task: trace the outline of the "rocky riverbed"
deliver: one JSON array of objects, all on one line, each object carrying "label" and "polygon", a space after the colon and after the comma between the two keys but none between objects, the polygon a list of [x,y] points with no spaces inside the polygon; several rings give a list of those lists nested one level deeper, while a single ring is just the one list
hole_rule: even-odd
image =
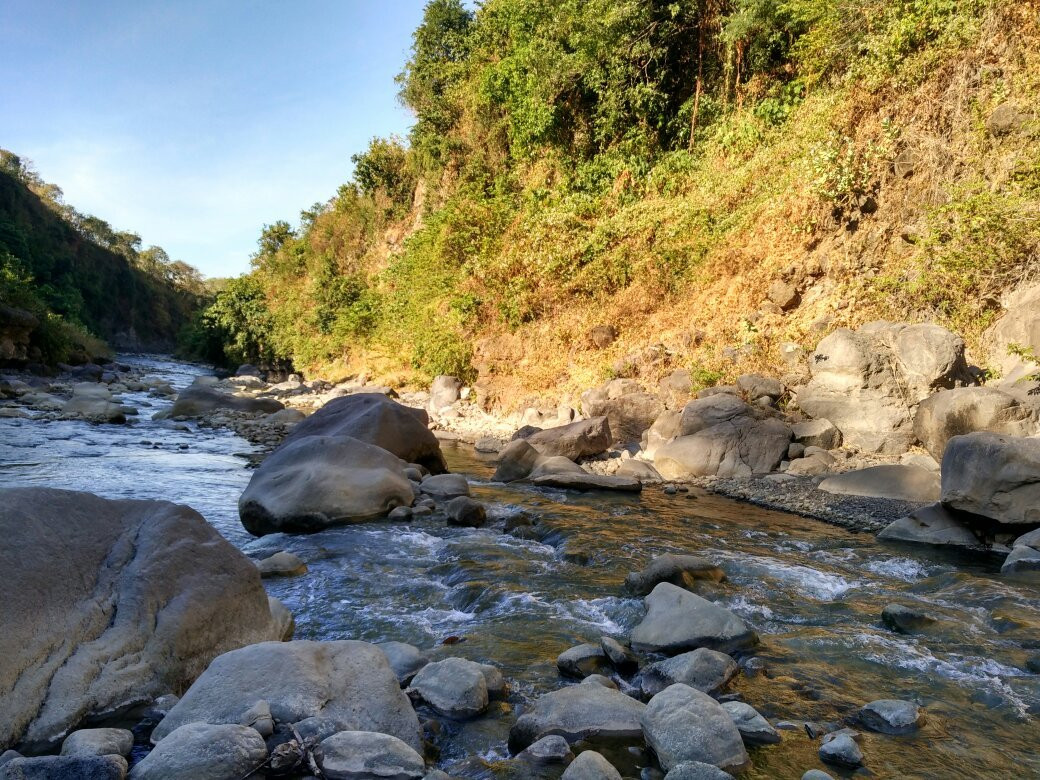
[{"label": "rocky riverbed", "polygon": [[[143,704],[110,716],[105,724],[134,730],[111,735],[79,730],[65,760],[97,764],[115,778],[127,769],[111,756],[128,752],[131,777],[203,776],[189,758],[221,745],[213,776],[240,777],[262,762],[272,776],[272,749],[296,739],[323,749],[302,751],[295,775],[437,777],[560,777],[605,777],[724,777],[696,760],[752,778],[798,778],[811,769],[847,777],[859,762],[877,777],[1001,777],[1038,772],[1036,713],[1040,708],[1037,584],[1000,575],[1000,557],[954,549],[878,543],[871,532],[921,504],[818,491],[823,476],[698,477],[683,483],[646,479],[640,492],[567,489],[558,463],[535,462],[552,480],[496,481],[503,457],[442,436],[439,449],[448,469],[466,480],[404,474],[420,498],[396,519],[337,525],[310,535],[272,533],[255,540],[244,531],[236,504],[254,473],[245,467],[295,428],[280,410],[210,409],[202,417],[174,413],[173,396],[155,397],[148,385],[162,381],[182,391],[202,373],[196,368],[163,360],[135,359],[119,374],[115,404],[153,404],[126,424],[92,423],[11,400],[24,413],[0,419],[0,464],[5,484],[86,490],[111,498],[169,499],[195,507],[222,536],[260,565],[275,627],[283,604],[295,618],[295,643],[282,644],[292,663],[260,644],[220,657],[176,705],[159,683],[133,678]],[[252,393],[310,410],[357,391],[291,382],[278,391],[247,380]],[[585,463],[590,476],[617,478],[635,451],[611,446]],[[343,701],[344,715],[325,708],[286,710],[283,699],[313,689],[319,701]],[[489,419],[464,437],[505,442],[516,421]],[[390,776],[357,767],[361,755],[395,756]],[[353,641],[384,643],[359,677],[348,671],[370,652]],[[723,498],[722,493],[792,509],[805,518]],[[482,510],[479,516],[450,508],[458,491]],[[338,689],[319,667],[345,663]],[[104,759],[73,757],[101,741]],[[392,688],[370,688],[391,671],[397,677]],[[223,394],[231,387],[203,380],[195,384]],[[26,758],[0,771],[20,778]],[[349,709],[361,698],[380,702],[379,708]],[[399,683],[409,704],[393,704]],[[26,753],[47,748],[16,741]],[[551,447],[586,446],[569,440]]]}]

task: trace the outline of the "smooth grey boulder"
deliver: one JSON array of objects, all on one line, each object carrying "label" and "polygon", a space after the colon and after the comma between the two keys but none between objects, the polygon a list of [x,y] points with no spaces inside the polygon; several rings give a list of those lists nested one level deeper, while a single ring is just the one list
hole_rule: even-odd
[{"label": "smooth grey boulder", "polygon": [[62,405],[61,411],[63,416],[68,417],[81,418],[91,422],[102,423],[126,423],[126,413],[120,404],[113,402],[110,390],[103,385],[92,383],[77,383],[73,388],[72,397]]},{"label": "smooth grey boulder", "polygon": [[315,532],[331,526],[361,522],[385,516],[397,506],[409,506],[415,500],[411,484],[404,473],[405,463],[384,449],[346,436],[319,436],[315,435],[287,442],[268,456],[254,472],[239,501],[240,520],[247,531],[257,536],[279,532]]},{"label": "smooth grey boulder", "polygon": [[561,456],[573,461],[605,452],[613,442],[607,417],[601,416],[574,422],[569,424],[543,430],[525,437],[526,441],[543,456]]},{"label": "smooth grey boulder", "polygon": [[592,674],[582,679],[581,684],[594,684],[609,688],[616,690],[619,690],[619,686],[615,683],[613,679],[601,674]]},{"label": "smooth grey boulder", "polygon": [[977,547],[982,545],[963,518],[939,503],[917,509],[910,514],[891,523],[876,536],[880,540],[916,543],[940,546]]},{"label": "smooth grey boulder", "polygon": [[664,403],[657,396],[647,393],[638,382],[628,379],[615,379],[582,394],[581,399],[582,409],[589,418],[606,416],[613,442],[621,443],[638,442],[642,435],[665,410]]},{"label": "smooth grey boulder", "polygon": [[1008,294],[1003,301],[1005,311],[984,334],[984,342],[988,348],[989,365],[996,366],[1005,382],[1013,382],[1036,370],[1035,363],[1009,351],[1009,346],[1013,344],[1032,349],[1040,355],[1040,285],[1022,286]]},{"label": "smooth grey boulder", "polygon": [[693,589],[698,581],[722,582],[725,578],[724,571],[708,559],[698,556],[667,553],[656,557],[642,570],[629,573],[625,579],[625,587],[632,594],[642,596],[649,594],[658,583],[665,582],[688,589]]},{"label": "smooth grey boulder", "polygon": [[760,418],[758,412],[736,396],[720,393],[692,401],[682,410],[677,438],[657,447],[654,456],[654,466],[665,479],[687,479],[698,476],[743,477],[767,473],[776,469],[785,456],[791,439],[791,430],[786,423],[772,417]]},{"label": "smooth grey boulder", "polygon": [[641,440],[641,446],[646,457],[652,460],[655,458],[657,450],[662,446],[672,441],[681,434],[682,410],[670,410],[662,413],[644,434]]},{"label": "smooth grey boulder", "polygon": [[362,731],[343,731],[328,737],[321,742],[321,768],[327,780],[419,780],[425,776],[425,762],[419,753],[400,739],[383,733]]},{"label": "smooth grey boulder", "polygon": [[891,604],[884,607],[881,616],[882,622],[891,629],[900,633],[911,634],[923,630],[937,622],[936,618],[920,610],[898,604]]},{"label": "smooth grey boulder", "polygon": [[805,772],[802,776],[801,780],[835,780],[832,776],[827,773],[820,770],[813,769]]},{"label": "smooth grey boulder", "polygon": [[480,664],[460,658],[450,658],[427,664],[413,678],[408,692],[418,697],[441,715],[456,719],[472,718],[480,714],[488,707],[489,697],[485,675]]},{"label": "smooth grey boulder", "polygon": [[676,684],[659,693],[651,699],[641,717],[645,739],[666,772],[685,761],[698,761],[724,769],[741,770],[750,763],[740,734],[729,714],[719,703],[709,696],[686,685]]},{"label": "smooth grey boulder", "polygon": [[239,723],[244,714],[260,699],[267,701],[275,721],[293,723],[312,717],[323,717],[353,724],[359,729],[386,733],[397,737],[417,750],[422,749],[418,719],[383,651],[378,646],[358,641],[302,641],[264,642],[227,653],[214,660],[155,729],[151,741],[158,742],[175,729],[187,723]]},{"label": "smooth grey boulder", "polygon": [[0,765],[0,780],[124,780],[127,774],[127,762],[125,758],[116,755],[96,756],[54,756],[18,757]]},{"label": "smooth grey boulder", "polygon": [[884,699],[870,702],[858,711],[858,721],[866,728],[872,731],[887,734],[906,734],[915,731],[923,725],[926,719],[924,711],[917,705],[912,702],[901,700]]},{"label": "smooth grey boulder", "polygon": [[1040,437],[1025,438],[981,432],[954,437],[948,441],[942,462],[942,502],[956,509],[990,518],[1004,524],[1040,524]]},{"label": "smooth grey boulder", "polygon": [[856,742],[854,737],[847,729],[824,735],[823,742],[818,751],[818,755],[823,762],[849,768],[856,768],[863,765],[863,754]]},{"label": "smooth grey boulder", "polygon": [[406,685],[414,676],[417,672],[429,663],[429,658],[418,648],[410,644],[394,641],[380,643],[376,645],[386,656],[390,665],[401,685]]},{"label": "smooth grey boulder", "polygon": [[587,473],[580,465],[563,456],[542,456],[537,463],[528,476],[528,478],[534,480],[539,477],[556,474],[574,474],[583,475]]},{"label": "smooth grey boulder", "polygon": [[1001,574],[1013,574],[1040,571],[1040,550],[1030,546],[1015,546],[1003,563],[1001,569]]},{"label": "smooth grey boulder", "polygon": [[780,735],[764,717],[750,705],[740,701],[729,701],[721,703],[722,707],[731,717],[745,743],[749,745],[774,744],[781,742]]},{"label": "smooth grey boulder", "polygon": [[830,420],[841,432],[844,443],[869,453],[895,455],[906,451],[914,441],[913,416],[918,403],[937,390],[975,383],[965,360],[963,339],[942,327],[931,324],[908,325],[899,323],[874,322],[855,330],[837,329],[823,339],[808,360],[812,378],[808,384],[796,390],[798,406],[810,417]]},{"label": "smooth grey boulder", "polygon": [[423,478],[419,489],[423,493],[441,498],[451,498],[470,495],[470,487],[464,475],[447,473],[443,474],[429,475]]},{"label": "smooth grey boulder", "polygon": [[980,431],[1016,436],[1028,436],[1040,431],[1037,421],[1038,408],[1028,406],[1012,395],[994,387],[966,387],[941,391],[923,400],[918,407],[914,419],[914,433],[937,462],[941,462],[947,443],[952,437]]},{"label": "smooth grey boulder", "polygon": [[188,723],[167,734],[130,772],[130,780],[239,780],[259,767],[267,758],[268,753],[264,740],[256,730],[247,726],[227,724]]},{"label": "smooth grey boulder", "polygon": [[809,455],[792,460],[784,473],[791,476],[813,476],[825,474],[831,471],[836,462],[835,458],[826,452],[815,452]]},{"label": "smooth grey boulder", "polygon": [[134,735],[129,730],[117,728],[93,728],[74,731],[62,742],[61,755],[70,756],[94,756],[113,755],[128,756],[134,744]]},{"label": "smooth grey boulder", "polygon": [[600,644],[583,644],[567,649],[557,657],[556,665],[561,674],[580,679],[599,672],[609,667],[610,661]]},{"label": "smooth grey boulder", "polygon": [[487,521],[487,512],[483,505],[467,496],[459,496],[448,502],[444,509],[449,525],[468,527],[482,527]]},{"label": "smooth grey boulder", "polygon": [[440,375],[435,377],[431,385],[429,401],[427,407],[431,413],[436,413],[460,400],[463,384],[457,377],[446,375]]},{"label": "smooth grey boulder", "polygon": [[642,488],[642,483],[639,479],[634,477],[603,475],[584,472],[580,473],[558,473],[548,474],[532,478],[531,483],[537,486],[550,487],[583,491],[605,490],[625,492],[640,492]]},{"label": "smooth grey boulder", "polygon": [[633,477],[639,480],[642,484],[661,483],[663,479],[658,471],[654,468],[652,464],[642,460],[633,459],[625,459],[616,471],[616,475],[622,477]]},{"label": "smooth grey boulder", "polygon": [[671,769],[665,776],[665,780],[733,780],[733,776],[713,765],[697,761],[684,761]]},{"label": "smooth grey boulder", "polygon": [[497,482],[511,482],[527,478],[543,458],[541,454],[529,443],[524,439],[516,439],[508,443],[499,451],[496,470],[491,479]]},{"label": "smooth grey boulder", "polygon": [[561,780],[622,780],[620,773],[597,751],[585,750],[574,759],[561,776]]},{"label": "smooth grey boulder", "polygon": [[705,693],[714,694],[723,689],[739,672],[739,667],[730,656],[707,648],[701,648],[648,665],[641,673],[640,686],[645,696],[653,696],[673,684],[682,683]]},{"label": "smooth grey boulder", "polygon": [[642,731],[640,717],[646,705],[616,690],[593,684],[579,684],[542,694],[516,721],[509,733],[509,747],[512,752],[518,752],[544,736],[557,733],[571,743],[582,740],[605,741],[633,741],[641,739]]},{"label": "smooth grey boulder", "polygon": [[517,759],[531,763],[540,764],[564,763],[574,757],[569,744],[561,735],[548,735],[538,740],[526,748],[517,755]]},{"label": "smooth grey boulder", "polygon": [[660,652],[672,655],[703,647],[727,653],[755,646],[758,640],[756,633],[740,618],[732,612],[670,583],[659,583],[644,600],[647,607],[647,614],[631,634],[632,648],[641,651]]},{"label": "smooth grey boulder", "polygon": [[280,402],[271,398],[256,398],[225,393],[206,383],[197,381],[179,393],[168,414],[169,417],[201,417],[220,410],[226,410],[258,414],[268,414],[280,411],[286,407]]},{"label": "smooth grey boulder", "polygon": [[145,703],[192,680],[221,652],[278,636],[257,568],[194,510],[170,502],[104,499],[87,493],[40,488],[0,488],[0,529],[5,543],[0,547],[0,659],[0,747],[18,746],[34,753],[57,748],[64,736],[85,719]]},{"label": "smooth grey boulder", "polygon": [[939,476],[933,472],[915,465],[886,464],[842,473],[829,477],[821,482],[818,487],[822,491],[834,494],[893,499],[911,502],[927,503],[938,500],[940,492]]},{"label": "smooth grey boulder", "polygon": [[294,427],[283,445],[311,436],[324,436],[352,438],[384,449],[406,462],[420,464],[434,474],[439,474],[447,471],[437,438],[428,428],[429,418],[425,411],[402,405],[379,393],[359,393],[333,399]]},{"label": "smooth grey boulder", "polygon": [[280,551],[257,562],[257,566],[262,578],[277,577],[298,576],[307,573],[307,566],[299,557],[292,553],[284,551]]},{"label": "smooth grey boulder", "polygon": [[815,446],[827,450],[832,450],[842,445],[841,433],[831,421],[824,418],[804,421],[792,426],[793,441],[805,446]]}]

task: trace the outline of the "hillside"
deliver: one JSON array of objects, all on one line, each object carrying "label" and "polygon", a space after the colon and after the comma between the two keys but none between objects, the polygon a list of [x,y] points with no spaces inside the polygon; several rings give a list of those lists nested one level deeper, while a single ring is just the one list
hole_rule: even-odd
[{"label": "hillside", "polygon": [[18,362],[35,359],[50,362],[82,359],[105,352],[106,347],[99,339],[121,348],[171,351],[178,333],[202,303],[199,273],[185,263],[171,261],[159,246],[142,249],[139,235],[115,231],[103,219],[81,214],[62,202],[60,189],[39,179],[30,166],[12,153],[0,150],[0,305],[3,309],[0,325],[6,342],[0,360]]},{"label": "hillside", "polygon": [[290,361],[299,368],[334,378],[362,372],[398,385],[449,373],[474,381],[487,404],[518,408],[538,396],[572,395],[611,376],[652,381],[681,366],[706,385],[748,370],[782,368],[781,343],[812,346],[830,329],[880,318],[938,322],[964,335],[979,365],[991,365],[979,338],[1001,309],[1001,296],[1037,273],[1040,247],[1040,33],[1037,2],[810,0],[699,3],[488,0],[473,14],[456,0],[432,0],[398,83],[417,121],[408,139],[377,139],[356,160],[355,176],[330,201],[303,212],[298,229],[283,222],[264,228],[250,274],[232,283],[198,323],[195,342],[225,360]]}]

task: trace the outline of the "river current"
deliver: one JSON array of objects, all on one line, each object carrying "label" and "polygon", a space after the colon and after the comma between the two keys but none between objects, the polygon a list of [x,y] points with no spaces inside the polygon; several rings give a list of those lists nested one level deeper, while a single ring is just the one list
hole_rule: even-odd
[{"label": "river current", "polygon": [[[489,482],[492,464],[467,447],[444,447],[451,469],[468,475],[475,498],[487,504],[492,520],[485,529],[452,528],[433,516],[405,524],[376,523],[332,529],[310,536],[274,536],[255,543],[237,521],[237,500],[250,477],[245,458],[253,446],[229,432],[149,419],[170,402],[127,392],[124,403],[139,406],[142,415],[126,426],[0,419],[0,483],[86,490],[108,497],[165,499],[193,506],[231,542],[256,554],[285,548],[305,559],[308,575],[264,583],[296,615],[296,639],[400,640],[430,649],[433,657],[457,655],[498,665],[512,683],[511,698],[485,718],[447,726],[439,737],[440,765],[468,777],[498,777],[512,717],[535,695],[565,684],[555,669],[555,656],[570,646],[606,635],[625,637],[642,616],[642,602],[623,593],[623,576],[664,551],[708,556],[726,571],[727,581],[700,593],[737,612],[760,632],[765,673],[738,677],[732,687],[771,721],[838,722],[869,701],[881,698],[911,699],[926,707],[928,722],[918,733],[903,738],[865,733],[861,745],[870,775],[880,778],[1040,778],[1040,676],[1027,670],[1026,660],[1040,654],[1040,586],[999,577],[999,562],[916,547],[896,547],[830,525],[697,492],[670,496],[650,487],[641,496],[578,493]],[[750,750],[754,767],[742,777],[796,779],[808,768],[824,768],[815,754],[819,745],[802,730],[782,730],[782,744]],[[933,631],[911,636],[891,632],[879,620],[883,607],[894,602],[921,607],[940,619]],[[133,356],[124,361],[181,389],[204,369],[160,358]],[[501,532],[501,520],[520,511],[532,516],[547,533],[542,542],[519,540]],[[614,758],[627,776],[636,777],[643,758],[632,752]],[[828,767],[834,777],[854,775]]]}]

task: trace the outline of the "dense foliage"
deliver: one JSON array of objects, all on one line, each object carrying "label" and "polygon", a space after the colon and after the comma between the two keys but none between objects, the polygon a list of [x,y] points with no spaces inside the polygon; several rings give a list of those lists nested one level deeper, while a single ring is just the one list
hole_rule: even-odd
[{"label": "dense foliage", "polygon": [[[998,4],[975,0],[487,0],[471,10],[459,0],[430,0],[399,81],[401,99],[416,115],[409,139],[378,139],[354,158],[355,176],[327,203],[303,212],[298,230],[284,222],[264,228],[248,280],[224,292],[198,326],[225,335],[226,359],[291,360],[301,367],[345,363],[360,353],[389,369],[406,368],[425,378],[441,372],[474,376],[473,336],[546,322],[564,311],[640,288],[661,300],[698,281],[706,259],[725,252],[767,214],[781,196],[800,199],[785,219],[792,242],[837,228],[853,230],[858,207],[874,195],[900,142],[898,126],[865,123],[887,97],[908,93],[929,78],[939,62],[976,43]],[[956,254],[978,238],[963,226],[963,240],[942,249],[944,267],[957,268],[963,295],[978,283]],[[1040,234],[1031,223],[1007,253],[1031,252]],[[893,299],[910,287],[899,277]],[[949,191],[947,210],[961,201]]]},{"label": "dense foliage", "polygon": [[117,231],[100,218],[81,214],[63,202],[60,188],[42,181],[29,164],[9,151],[0,150],[0,303],[31,312],[42,323],[32,337],[43,361],[65,360],[72,353],[101,347],[96,337],[149,348],[169,348],[202,300],[204,290],[198,271],[184,262],[172,261],[160,247],[143,248],[137,234]]}]

